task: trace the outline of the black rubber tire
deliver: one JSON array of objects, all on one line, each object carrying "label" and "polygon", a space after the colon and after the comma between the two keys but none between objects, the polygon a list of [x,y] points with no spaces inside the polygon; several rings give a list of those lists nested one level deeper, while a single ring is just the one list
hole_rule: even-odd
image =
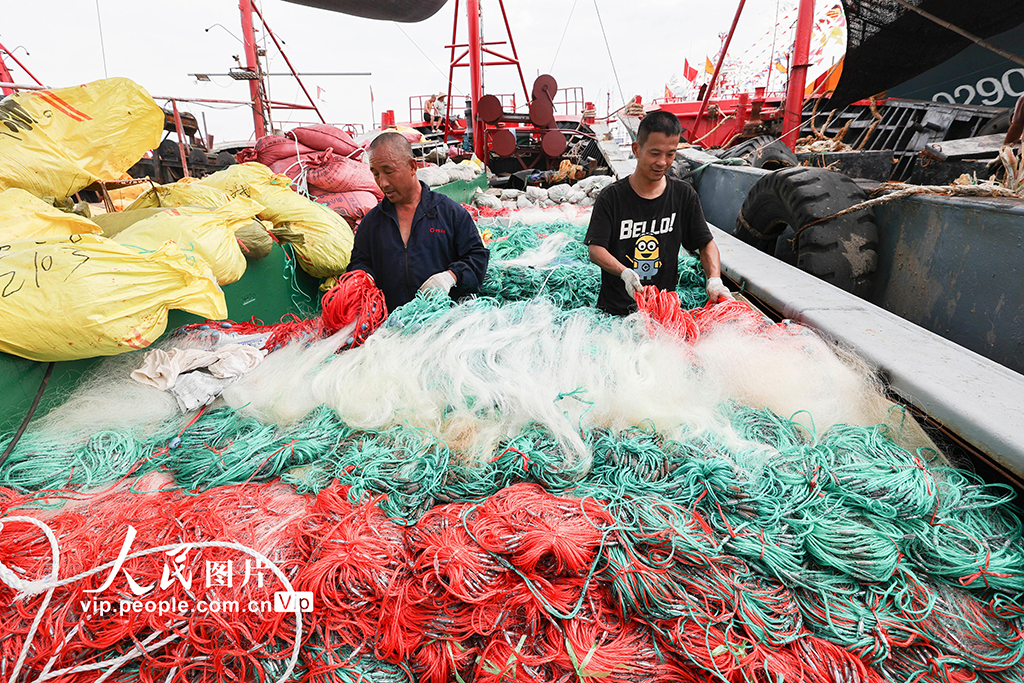
[{"label": "black rubber tire", "polygon": [[742,141],[735,145],[726,149],[724,153],[724,158],[744,158],[762,145],[770,143],[774,138],[766,135],[762,135]]},{"label": "black rubber tire", "polygon": [[762,135],[744,141],[726,150],[722,158],[745,158],[752,167],[773,170],[799,165],[799,161],[794,153],[779,140],[767,135]]},{"label": "black rubber tire", "polygon": [[1005,134],[1009,129],[1011,122],[1013,112],[1012,108],[996,116],[978,130],[977,136],[997,134]]},{"label": "black rubber tire", "polygon": [[683,181],[693,186],[694,184],[691,172],[694,167],[690,164],[686,158],[682,157],[677,157],[666,175]]},{"label": "black rubber tire", "polygon": [[[749,191],[738,218],[735,236],[765,252],[792,263],[792,256],[786,251],[794,248],[797,267],[858,296],[865,297],[870,295],[877,263],[878,230],[872,210],[862,211],[823,221],[800,231],[804,226],[837,213],[867,199],[865,192],[849,177],[829,170],[810,167],[794,167],[773,172],[761,178]],[[779,244],[780,239],[787,240],[794,238],[795,246]]]},{"label": "black rubber tire", "polygon": [[798,254],[796,248],[796,243],[797,233],[790,225],[776,240],[774,250],[774,256],[778,259],[794,267],[798,267]]},{"label": "black rubber tire", "polygon": [[746,157],[749,164],[756,168],[761,168],[769,170],[777,170],[783,168],[798,166],[800,162],[794,152],[779,140],[774,140],[770,143],[760,146]]}]

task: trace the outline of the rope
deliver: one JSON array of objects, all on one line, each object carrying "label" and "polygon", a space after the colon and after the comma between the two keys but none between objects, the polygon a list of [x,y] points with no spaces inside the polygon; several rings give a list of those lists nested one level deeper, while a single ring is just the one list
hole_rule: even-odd
[{"label": "rope", "polygon": [[707,133],[703,136],[692,142],[691,144],[698,144],[718,130],[724,123],[736,117],[733,115],[729,115],[724,118],[713,128]]},{"label": "rope", "polygon": [[[318,406],[297,420],[271,425],[219,404],[152,429],[97,432],[77,440],[60,428],[27,430],[0,468],[0,633],[0,662],[14,663],[10,680],[47,680],[84,672],[98,680],[340,680],[350,683],[608,679],[608,683],[666,680],[935,683],[1018,680],[1024,667],[1024,526],[1013,491],[932,462],[934,453],[898,446],[894,427],[846,425],[823,409],[810,416],[814,392],[857,400],[871,387],[845,382],[840,357],[819,358],[823,373],[796,376],[788,407],[769,410],[761,393],[787,358],[813,358],[821,340],[801,325],[771,322],[741,302],[702,305],[703,274],[695,258],[681,263],[677,291],[641,290],[638,315],[623,320],[599,313],[571,291],[594,266],[586,262],[581,227],[566,223],[528,226],[496,219],[491,227],[490,296],[457,303],[440,291],[425,292],[392,313],[372,339],[326,364],[347,366],[340,407],[373,407],[371,390],[402,391],[394,373],[415,372],[411,364],[360,376],[364,365],[407,362],[396,339],[429,356],[451,352],[458,370],[426,373],[431,396],[417,409],[390,410],[375,427],[347,422],[333,408]],[[106,595],[128,600],[152,589],[168,600],[271,598],[279,581],[289,595],[314,594],[313,612],[148,614],[90,609]],[[326,296],[314,331],[352,328],[353,344],[365,321],[382,319],[381,302],[365,275],[350,273]],[[203,548],[278,567],[268,585],[205,586]],[[501,389],[531,367],[531,390],[551,393],[526,413]],[[183,335],[216,335],[228,329],[268,328],[253,321],[184,328]],[[757,381],[720,387],[741,377],[715,371],[746,363]],[[540,316],[542,323],[525,343],[506,343]],[[627,409],[609,410],[612,394],[630,397]],[[567,358],[587,366],[584,374],[563,367]],[[530,300],[539,291],[562,307]],[[641,402],[656,387],[662,402]],[[659,373],[691,385],[669,386]],[[576,276],[556,280],[559,267]]]},{"label": "rope", "polygon": [[[986,181],[978,184],[964,185],[922,186],[893,182],[883,183],[873,193],[892,192],[890,194],[861,202],[836,213],[805,224],[796,231],[798,235],[807,229],[820,223],[910,196],[921,194],[933,194],[947,196],[1022,198],[1020,194],[995,183]],[[740,215],[740,219],[744,227],[760,237],[765,238],[753,230]]]},{"label": "rope", "polygon": [[570,10],[566,23],[550,67],[548,71],[549,73],[553,72],[555,64],[569,27],[571,23],[571,20],[577,4],[578,0],[574,0],[573,4]]},{"label": "rope", "polygon": [[625,108],[627,105],[621,86],[607,36],[600,13],[597,0],[593,0],[595,9],[608,55],[622,103]]},{"label": "rope", "polygon": [[30,422],[36,410],[45,390],[54,368],[54,362],[50,361],[48,364],[33,401],[20,424],[18,429],[0,456],[0,468],[4,464],[22,436],[26,428]]}]

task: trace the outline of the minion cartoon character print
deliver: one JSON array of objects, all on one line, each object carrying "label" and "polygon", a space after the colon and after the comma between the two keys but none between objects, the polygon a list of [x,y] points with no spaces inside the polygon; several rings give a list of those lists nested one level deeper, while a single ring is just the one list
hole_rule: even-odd
[{"label": "minion cartoon character print", "polygon": [[652,235],[643,235],[636,240],[634,248],[634,256],[628,257],[632,264],[633,268],[637,273],[642,281],[649,281],[653,279],[661,266],[658,238]]}]

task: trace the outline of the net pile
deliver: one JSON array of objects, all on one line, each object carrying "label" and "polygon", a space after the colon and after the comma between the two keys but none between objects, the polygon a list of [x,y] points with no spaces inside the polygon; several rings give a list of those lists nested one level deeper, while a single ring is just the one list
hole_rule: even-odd
[{"label": "net pile", "polygon": [[[588,227],[564,220],[542,223],[533,223],[491,218],[478,221],[492,254],[480,293],[502,302],[524,301],[541,296],[548,298],[558,307],[565,310],[595,306],[600,288],[601,270],[589,260],[587,247],[583,242]],[[707,303],[706,282],[699,260],[687,251],[681,250],[678,264],[679,276],[677,292],[685,308],[696,308]]]},{"label": "net pile", "polygon": [[[687,290],[638,294],[641,313],[625,319],[607,317],[573,298],[565,288],[496,287],[492,295],[460,304],[426,292],[396,311],[362,345],[339,352],[358,321],[319,341],[286,344],[226,390],[218,404],[184,417],[152,387],[133,386],[122,371],[140,356],[125,353],[23,436],[0,471],[1,676],[12,680],[131,681],[570,681],[576,680],[855,683],[1017,683],[1024,672],[1024,530],[1013,492],[948,466],[902,410],[885,401],[868,368],[800,325],[770,323],[741,303],[681,307]],[[586,258],[579,230],[489,225],[495,268],[530,268]],[[185,331],[174,343],[201,342],[199,328]]]}]

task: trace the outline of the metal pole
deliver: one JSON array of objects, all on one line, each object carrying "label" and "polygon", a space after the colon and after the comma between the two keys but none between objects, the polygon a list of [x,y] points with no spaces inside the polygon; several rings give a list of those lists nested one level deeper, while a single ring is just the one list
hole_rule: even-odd
[{"label": "metal pole", "polygon": [[176,101],[171,99],[175,123],[176,133],[178,137],[178,142],[179,152],[183,169],[183,175],[188,178],[189,172],[187,164],[187,155],[185,151],[184,134],[183,127],[177,106]]},{"label": "metal pole", "polygon": [[286,64],[291,71],[291,75],[296,79],[302,91],[306,96],[316,114],[320,118],[322,123],[326,123],[326,121],[320,112],[314,100],[309,93],[296,70],[295,70],[279,42],[267,23],[264,18],[258,7],[252,5],[258,16],[265,30],[269,35],[286,63]]},{"label": "metal pole", "polygon": [[255,138],[258,140],[266,135],[266,125],[264,115],[264,104],[261,92],[259,70],[256,48],[256,42],[252,16],[252,0],[239,0],[244,49],[247,69],[257,75],[257,79],[249,80],[250,94],[252,101]]},{"label": "metal pole", "polygon": [[[521,65],[510,28],[503,0],[499,0],[499,4],[503,17],[507,34],[512,51],[514,60],[508,61],[515,61],[525,96],[525,100],[528,104],[531,99],[531,94],[525,83],[525,78],[523,74]],[[514,105],[512,110],[515,110]]]},{"label": "metal pole", "polygon": [[[50,89],[46,87],[29,84],[20,84],[4,80],[6,81],[0,81],[0,88],[8,89],[17,90],[40,91]],[[10,92],[5,94],[11,94]]]},{"label": "metal pole", "polygon": [[6,66],[2,54],[0,54],[0,83],[0,92],[5,96],[13,94],[15,91],[6,84],[13,83],[14,78]]},{"label": "metal pole", "polygon": [[694,123],[694,130],[690,132],[692,140],[697,133],[697,128],[707,109],[721,70],[728,52],[729,47],[745,4],[745,0],[740,0],[733,21],[726,39],[723,45],[719,59]]},{"label": "metal pole", "polygon": [[[443,143],[447,144],[451,128],[450,124],[452,109],[452,101],[453,79],[455,65],[456,61],[455,56],[455,43],[457,36],[457,28],[459,12],[459,0],[455,1],[452,39],[450,49],[450,60],[449,77],[446,101],[446,114],[444,122],[444,130]],[[472,122],[467,121],[467,129]]]},{"label": "metal pole", "polygon": [[473,116],[473,141],[475,154],[486,166],[487,162],[487,151],[484,133],[485,127],[484,123],[478,114],[478,107],[479,101],[483,94],[482,89],[482,56],[480,30],[481,17],[479,0],[466,0],[468,25],[471,91],[472,112]]},{"label": "metal pole", "polygon": [[806,83],[810,42],[814,23],[814,0],[800,0],[792,62],[790,67],[784,115],[782,142],[794,151],[802,120],[802,113]]},{"label": "metal pole", "polygon": [[[14,54],[1,44],[0,45],[0,52],[4,53],[28,75],[36,84],[46,90],[46,87],[33,73],[28,70],[22,62],[20,62]],[[9,80],[13,81],[13,77]]]}]

